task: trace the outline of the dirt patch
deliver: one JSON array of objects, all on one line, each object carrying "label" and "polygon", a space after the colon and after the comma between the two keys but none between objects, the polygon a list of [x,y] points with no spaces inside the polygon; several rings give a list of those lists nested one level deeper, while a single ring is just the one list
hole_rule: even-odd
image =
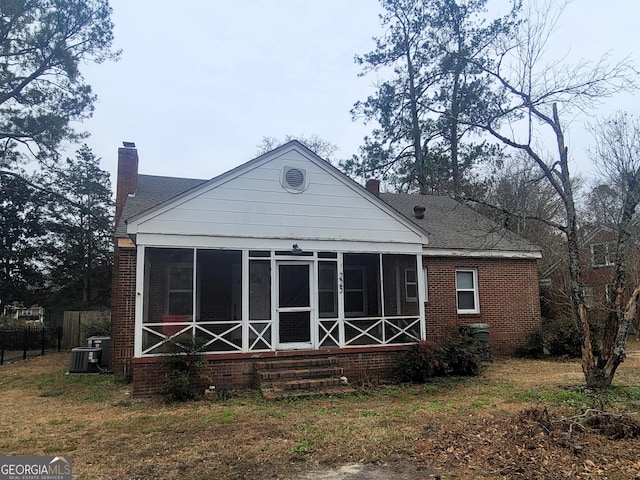
[{"label": "dirt patch", "polygon": [[439,472],[428,471],[426,467],[416,465],[412,463],[403,462],[395,465],[366,465],[356,464],[344,466],[333,469],[328,469],[313,471],[299,476],[294,480],[387,480],[391,479],[396,480],[411,480],[438,479],[443,478]]}]

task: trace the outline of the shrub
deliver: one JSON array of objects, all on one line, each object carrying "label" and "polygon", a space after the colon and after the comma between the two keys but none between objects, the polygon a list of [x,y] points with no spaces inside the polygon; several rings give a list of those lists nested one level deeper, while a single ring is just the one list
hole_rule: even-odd
[{"label": "shrub", "polygon": [[106,336],[110,335],[111,322],[109,317],[103,317],[95,320],[85,325],[84,324],[85,331],[85,335],[87,338],[93,336]]},{"label": "shrub", "polygon": [[172,403],[196,400],[200,398],[199,386],[201,378],[202,369],[206,366],[207,362],[201,351],[202,345],[197,339],[193,339],[189,337],[189,339],[182,338],[180,342],[174,342],[173,345],[175,351],[166,358],[165,365],[168,371],[161,392],[166,403]]},{"label": "shrub", "polygon": [[451,375],[459,375],[474,376],[479,374],[481,365],[480,360],[482,356],[481,348],[475,340],[471,337],[465,335],[456,337],[449,341],[444,346],[444,369]]},{"label": "shrub", "polygon": [[442,348],[422,340],[418,343],[413,345],[405,354],[401,356],[396,365],[396,374],[400,381],[404,381],[420,383],[424,383],[427,379],[440,373],[441,367],[440,359],[438,354],[442,355],[444,351]]},{"label": "shrub", "polygon": [[477,375],[480,370],[480,358],[478,345],[472,337],[460,336],[452,339],[441,346],[422,340],[410,348],[398,361],[396,365],[396,375],[399,380],[418,383],[424,383],[430,378],[436,376],[463,375]]},{"label": "shrub", "polygon": [[[529,358],[541,358],[548,355],[555,356],[561,356],[566,355],[572,357],[581,357],[581,343],[580,336],[574,322],[571,318],[562,317],[554,319],[542,318],[541,325],[529,334],[525,346],[519,349],[517,353],[522,356]],[[590,326],[593,345],[597,345],[602,334],[600,321],[591,321]]]}]

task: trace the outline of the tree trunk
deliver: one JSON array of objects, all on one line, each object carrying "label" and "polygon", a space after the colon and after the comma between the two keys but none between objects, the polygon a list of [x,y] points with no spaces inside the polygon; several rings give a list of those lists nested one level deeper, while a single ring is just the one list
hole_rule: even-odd
[{"label": "tree trunk", "polygon": [[612,350],[605,363],[601,366],[595,365],[585,373],[588,388],[599,389],[610,387],[616,371],[619,365],[623,362],[626,357],[626,344],[629,326],[637,314],[640,304],[640,286],[637,286],[628,301],[621,321],[618,327]]},{"label": "tree trunk", "polygon": [[407,64],[407,68],[409,80],[409,99],[411,111],[412,125],[412,133],[414,150],[414,154],[416,165],[416,176],[419,186],[419,193],[423,195],[427,194],[427,180],[421,146],[421,137],[422,135],[419,120],[417,102],[417,96],[415,84],[415,75],[409,43],[407,40],[405,53]]}]

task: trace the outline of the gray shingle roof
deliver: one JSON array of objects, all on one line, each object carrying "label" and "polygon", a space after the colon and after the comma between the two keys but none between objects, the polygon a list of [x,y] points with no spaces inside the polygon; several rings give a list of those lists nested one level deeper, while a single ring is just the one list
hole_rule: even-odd
[{"label": "gray shingle roof", "polygon": [[126,199],[121,218],[115,233],[116,237],[126,237],[126,220],[144,212],[205,182],[207,180],[144,175],[138,175],[138,181],[135,196],[131,196]]},{"label": "gray shingle roof", "polygon": [[[417,195],[381,193],[380,198],[393,208],[419,226],[426,232],[428,239],[427,249],[450,249],[474,251],[483,250],[522,251],[531,253],[540,251],[540,249],[526,240],[508,231],[491,220],[449,197],[432,195]],[[425,206],[425,212],[423,220],[416,218],[414,212],[414,206]]]},{"label": "gray shingle roof", "polygon": [[[492,221],[453,199],[443,196],[380,193],[379,198],[425,231],[428,238],[427,249],[450,249],[472,251],[485,250],[517,251],[531,253],[541,250],[523,238],[509,232]],[[144,175],[139,175],[136,194],[126,199],[120,222],[116,229],[116,237],[127,237],[125,221],[206,182],[208,180]],[[415,218],[414,208],[417,204],[425,207],[424,219]]]}]

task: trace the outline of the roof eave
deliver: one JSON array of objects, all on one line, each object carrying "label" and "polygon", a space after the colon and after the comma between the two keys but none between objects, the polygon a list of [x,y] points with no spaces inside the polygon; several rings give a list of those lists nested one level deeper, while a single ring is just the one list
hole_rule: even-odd
[{"label": "roof eave", "polygon": [[426,247],[423,250],[423,256],[428,257],[446,257],[469,258],[501,258],[524,259],[541,259],[542,255],[540,251],[512,250],[478,250],[456,249],[442,249]]}]

